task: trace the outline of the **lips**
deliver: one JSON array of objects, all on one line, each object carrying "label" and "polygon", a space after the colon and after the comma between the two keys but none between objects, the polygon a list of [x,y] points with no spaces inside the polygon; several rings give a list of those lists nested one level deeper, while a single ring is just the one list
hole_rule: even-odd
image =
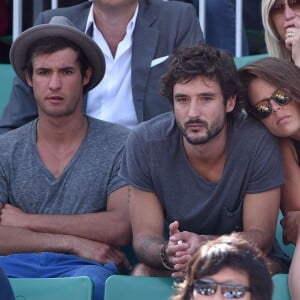
[{"label": "lips", "polygon": [[63,97],[59,96],[53,96],[45,98],[51,103],[56,104],[61,103],[63,101]]},{"label": "lips", "polygon": [[276,124],[279,125],[287,121],[290,117],[289,115],[285,116],[282,116],[277,118],[277,120]]}]

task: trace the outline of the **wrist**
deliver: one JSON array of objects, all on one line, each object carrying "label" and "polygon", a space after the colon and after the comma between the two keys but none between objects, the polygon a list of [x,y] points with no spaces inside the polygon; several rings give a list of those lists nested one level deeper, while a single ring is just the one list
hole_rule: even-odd
[{"label": "wrist", "polygon": [[168,242],[166,242],[161,246],[160,251],[160,257],[162,266],[167,270],[171,271],[175,271],[174,267],[172,265],[169,260],[169,258],[166,252],[166,250]]}]

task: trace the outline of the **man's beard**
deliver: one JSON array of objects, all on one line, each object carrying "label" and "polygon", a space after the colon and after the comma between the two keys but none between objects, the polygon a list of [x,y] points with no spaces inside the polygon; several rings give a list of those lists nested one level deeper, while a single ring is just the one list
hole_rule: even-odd
[{"label": "man's beard", "polygon": [[[193,145],[199,145],[208,143],[210,141],[218,135],[223,129],[225,125],[225,116],[222,120],[218,120],[213,123],[212,124],[209,129],[208,123],[205,121],[200,119],[194,120],[188,120],[188,121],[184,123],[184,128],[180,125],[178,121],[177,120],[177,124],[183,135],[187,141],[189,143]],[[187,126],[191,124],[199,124],[202,126],[207,129],[207,134],[203,136],[197,137],[193,137],[188,135],[187,132]]]}]

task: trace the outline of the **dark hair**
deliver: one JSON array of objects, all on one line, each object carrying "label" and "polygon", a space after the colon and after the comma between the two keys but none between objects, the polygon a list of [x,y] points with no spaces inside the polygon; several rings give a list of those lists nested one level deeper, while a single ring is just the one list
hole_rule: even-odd
[{"label": "dark hair", "polygon": [[232,269],[244,271],[248,275],[251,289],[252,299],[259,300],[272,300],[273,284],[271,274],[268,268],[267,260],[261,251],[256,246],[252,245],[237,233],[232,233],[234,234],[220,236],[220,237],[206,243],[196,252],[190,261],[186,280],[182,284],[178,285],[178,295],[174,296],[173,300],[191,300],[194,288],[194,280],[202,278],[206,276],[213,275],[227,267]]},{"label": "dark hair", "polygon": [[[53,53],[64,49],[69,48],[73,49],[78,55],[77,59],[79,63],[80,67],[80,71],[83,79],[85,75],[87,70],[90,66],[90,64],[86,56],[79,46],[78,46],[69,40],[61,37],[49,37],[47,38],[43,38],[39,40],[32,44],[28,51],[26,55],[26,64],[24,69],[31,78],[34,70],[33,69],[32,60],[36,57],[40,55]],[[83,90],[85,94],[88,91],[85,89],[86,85]]]},{"label": "dark hair", "polygon": [[250,83],[253,79],[258,78],[262,79],[268,82],[273,85],[280,90],[284,91],[296,101],[300,103],[300,68],[291,62],[281,58],[270,57],[266,57],[259,60],[255,62],[249,64],[239,70],[238,73],[242,83],[243,87],[243,96],[241,98],[245,107],[248,111],[251,111],[251,106],[248,95],[248,88]]},{"label": "dark hair", "polygon": [[169,99],[169,100],[173,106],[173,88],[176,83],[186,83],[198,76],[204,76],[211,80],[216,80],[220,85],[225,103],[232,96],[237,95],[240,87],[237,71],[232,55],[224,50],[211,47],[207,45],[198,45],[196,46],[182,48],[173,54],[166,74],[161,77],[162,85],[161,94]]}]

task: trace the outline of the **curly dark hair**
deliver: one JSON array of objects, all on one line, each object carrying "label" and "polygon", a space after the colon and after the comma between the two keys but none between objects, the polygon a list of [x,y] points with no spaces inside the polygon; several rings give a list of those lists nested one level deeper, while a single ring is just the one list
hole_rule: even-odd
[{"label": "curly dark hair", "polygon": [[227,267],[236,270],[245,272],[248,276],[250,284],[252,299],[259,300],[272,300],[273,284],[271,274],[266,257],[263,254],[258,248],[247,241],[238,233],[233,233],[229,235],[224,235],[208,242],[197,251],[192,258],[189,264],[187,277],[185,281],[177,286],[178,290],[178,294],[171,299],[174,300],[191,300],[194,288],[194,280],[215,274]]},{"label": "curly dark hair", "polygon": [[240,83],[235,64],[232,56],[229,52],[203,44],[204,45],[199,45],[190,47],[182,48],[173,54],[166,74],[161,77],[162,85],[161,94],[169,99],[169,100],[173,106],[173,88],[176,83],[186,83],[198,76],[203,76],[211,80],[217,81],[220,85],[225,102],[225,104],[230,97],[237,95],[240,88]]}]

